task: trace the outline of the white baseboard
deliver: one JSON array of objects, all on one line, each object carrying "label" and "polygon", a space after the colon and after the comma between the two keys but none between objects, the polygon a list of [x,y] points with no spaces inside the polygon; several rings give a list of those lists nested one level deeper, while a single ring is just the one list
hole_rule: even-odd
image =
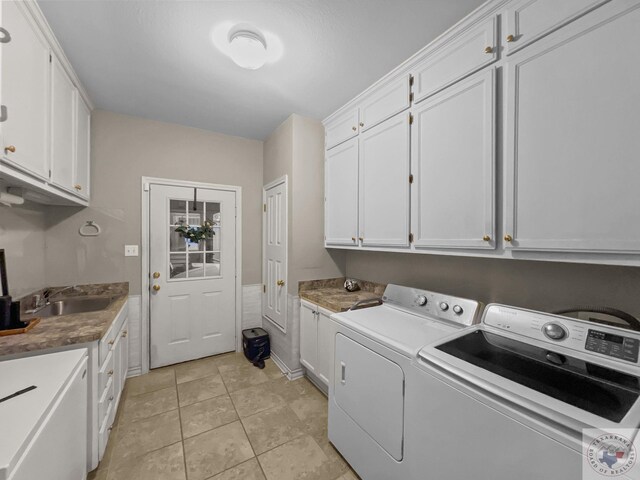
[{"label": "white baseboard", "polygon": [[304,372],[302,368],[291,371],[281,359],[275,354],[272,351],[270,355],[273,361],[280,370],[286,375],[289,380],[294,380],[300,378],[304,376]]}]

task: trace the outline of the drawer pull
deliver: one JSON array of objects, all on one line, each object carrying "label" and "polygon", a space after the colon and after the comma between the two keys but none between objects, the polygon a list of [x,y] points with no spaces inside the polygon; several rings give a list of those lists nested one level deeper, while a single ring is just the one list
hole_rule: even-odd
[{"label": "drawer pull", "polygon": [[357,127],[355,126],[353,126],[352,129],[353,131],[357,131]]},{"label": "drawer pull", "polygon": [[506,37],[506,41],[510,43],[515,41],[515,36],[511,34]]},{"label": "drawer pull", "polygon": [[364,123],[362,122],[359,123],[360,127],[364,127]]},{"label": "drawer pull", "polygon": [[8,120],[8,114],[7,107],[4,105],[0,105],[0,122],[4,122]]},{"label": "drawer pull", "polygon": [[512,242],[513,238],[511,235],[507,234],[504,237],[505,242]]},{"label": "drawer pull", "polygon": [[113,401],[114,397],[115,396],[110,396],[109,401]]},{"label": "drawer pull", "polygon": [[5,146],[4,152],[5,150],[5,154],[8,153],[15,153],[16,151],[16,147],[14,145],[10,145],[6,147]]},{"label": "drawer pull", "polygon": [[483,237],[483,241],[487,242],[491,241],[491,237],[488,235],[484,235]]},{"label": "drawer pull", "polygon": [[346,384],[346,365],[344,362],[340,362],[341,368],[341,384],[344,385]]},{"label": "drawer pull", "polygon": [[122,337],[127,337],[128,333],[128,331],[126,330],[122,332]]},{"label": "drawer pull", "polygon": [[113,369],[108,372],[107,371],[107,375],[110,377],[114,374],[114,370]]},{"label": "drawer pull", "polygon": [[76,190],[80,191],[82,190],[82,186],[79,184],[75,184],[74,187]]},{"label": "drawer pull", "polygon": [[484,53],[489,54],[491,54],[493,52],[493,48],[489,46],[487,46],[486,48],[485,46]]},{"label": "drawer pull", "polygon": [[2,35],[2,37],[0,39],[0,43],[9,43],[11,40],[11,36],[9,32],[4,28],[0,27],[0,32]]},{"label": "drawer pull", "polygon": [[112,431],[113,427],[113,426],[112,424],[109,428],[108,426],[108,431]]}]

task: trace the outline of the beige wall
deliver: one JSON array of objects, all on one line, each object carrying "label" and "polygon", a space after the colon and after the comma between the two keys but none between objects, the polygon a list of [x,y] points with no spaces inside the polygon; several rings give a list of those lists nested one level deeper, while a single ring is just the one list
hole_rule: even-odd
[{"label": "beige wall", "polygon": [[324,128],[320,121],[293,114],[288,118],[264,141],[264,185],[286,175],[288,176],[288,197],[289,219],[288,271],[289,293],[296,296],[299,280],[330,278],[344,275],[344,253],[339,251],[328,252],[324,247]]},{"label": "beige wall", "polygon": [[545,311],[580,305],[608,306],[620,309],[640,318],[640,268],[565,263],[418,254],[366,252],[348,252],[346,270],[348,276],[377,282],[401,284],[476,299],[485,303],[497,302]]},{"label": "beige wall", "polygon": [[9,207],[0,205],[0,248],[5,249],[10,293],[13,297],[17,298],[46,286],[45,257],[46,209],[39,205],[27,203],[23,206]]},{"label": "beige wall", "polygon": [[[11,209],[0,207],[0,247],[8,250],[12,292],[16,296],[50,285],[129,281],[131,293],[140,293],[141,275],[141,257],[124,257],[124,244],[141,244],[141,176],[147,176],[242,186],[243,284],[261,283],[261,195],[263,176],[263,142],[196,129],[121,115],[99,110],[92,113],[91,208],[31,206]],[[81,237],[77,230],[88,220],[94,220],[103,228],[100,237]]]}]

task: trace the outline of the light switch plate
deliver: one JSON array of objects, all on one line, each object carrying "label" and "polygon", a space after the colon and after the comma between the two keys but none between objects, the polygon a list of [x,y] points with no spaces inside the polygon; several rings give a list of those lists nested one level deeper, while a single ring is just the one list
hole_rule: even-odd
[{"label": "light switch plate", "polygon": [[138,245],[125,245],[125,256],[128,257],[132,257],[130,256],[137,257],[138,255]]}]

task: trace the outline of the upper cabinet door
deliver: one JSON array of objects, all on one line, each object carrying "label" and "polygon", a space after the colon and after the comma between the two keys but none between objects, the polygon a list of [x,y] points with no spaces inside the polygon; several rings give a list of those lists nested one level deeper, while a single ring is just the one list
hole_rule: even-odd
[{"label": "upper cabinet door", "polygon": [[325,125],[325,148],[329,149],[357,135],[359,128],[359,111],[357,107],[340,114]]},{"label": "upper cabinet door", "polygon": [[74,191],[74,169],[76,145],[76,137],[75,133],[76,125],[76,89],[63,67],[54,55],[52,59],[51,70],[51,181],[56,185],[70,191]]},{"label": "upper cabinet door", "polygon": [[22,171],[41,179],[48,179],[49,175],[48,141],[49,109],[49,48],[47,42],[22,2],[12,1],[1,1],[0,6],[2,13],[2,27],[8,31],[11,38],[9,42],[0,44],[2,59],[2,72],[0,82],[1,103],[7,110],[7,120],[1,123],[3,144],[0,153],[4,159]]},{"label": "upper cabinet door", "polygon": [[409,247],[410,147],[410,114],[407,112],[397,115],[360,135],[360,234],[362,247]]},{"label": "upper cabinet door", "polygon": [[590,11],[606,3],[611,0],[523,0],[510,3],[506,10],[504,40],[506,47],[507,55],[511,54],[572,21]]},{"label": "upper cabinet door", "polygon": [[357,242],[358,218],[358,139],[354,138],[327,152],[325,160],[325,244],[330,245],[346,245],[355,246]]},{"label": "upper cabinet door", "polygon": [[360,106],[360,121],[359,125],[361,133],[377,125],[381,122],[409,108],[411,91],[409,74],[404,74],[399,77],[393,79],[382,85],[377,86],[374,91],[367,96],[362,102]]},{"label": "upper cabinet door", "polygon": [[430,56],[421,64],[416,67],[414,88],[415,96],[414,102],[418,102],[434,94],[440,90],[494,62],[498,59],[497,36],[497,18],[493,17],[472,28],[451,43]]},{"label": "upper cabinet door", "polygon": [[74,190],[82,197],[88,199],[90,196],[90,117],[91,113],[89,109],[78,92],[76,92],[77,120],[76,151]]},{"label": "upper cabinet door", "polygon": [[[636,61],[640,39],[640,6],[635,6],[609,19],[595,13],[593,18],[599,20],[571,30],[561,39],[540,43],[522,51],[528,55],[513,56],[507,66],[507,97],[508,111],[505,159],[506,163],[505,238],[507,247],[537,250],[621,252],[640,252],[640,162],[637,157],[640,150],[640,108],[640,63]],[[616,49],[611,47],[611,38],[615,38]]]},{"label": "upper cabinet door", "polygon": [[414,110],[413,155],[413,167],[414,179],[412,205],[412,226],[415,247],[468,248],[495,248],[494,233],[495,193],[494,189],[495,89],[494,70],[490,69],[453,86],[435,95]]}]

